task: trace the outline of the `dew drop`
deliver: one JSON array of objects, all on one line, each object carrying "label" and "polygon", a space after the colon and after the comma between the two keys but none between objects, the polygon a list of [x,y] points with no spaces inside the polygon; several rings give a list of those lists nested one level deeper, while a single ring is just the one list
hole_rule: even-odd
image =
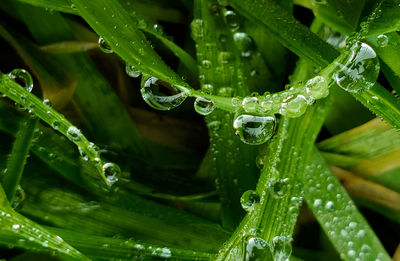
[{"label": "dew drop", "polygon": [[317,208],[321,206],[322,204],[322,200],[320,199],[315,199],[313,203],[313,206]]},{"label": "dew drop", "polygon": [[141,71],[140,71],[134,67],[134,66],[127,63],[125,69],[126,72],[128,76],[135,78],[139,77],[141,75]]},{"label": "dew drop", "polygon": [[287,178],[283,178],[285,179],[278,179],[271,184],[269,190],[271,194],[274,198],[281,198],[285,195],[288,188],[288,183],[289,179]]},{"label": "dew drop", "polygon": [[254,52],[256,48],[254,41],[248,34],[242,32],[238,32],[233,35],[234,41],[237,47],[240,52],[242,57],[247,58],[251,57]]},{"label": "dew drop", "polygon": [[260,199],[260,198],[256,191],[252,190],[248,190],[242,194],[240,201],[242,207],[245,211],[250,212],[254,209],[256,203],[259,203]]},{"label": "dew drop", "polygon": [[328,210],[333,210],[334,208],[334,203],[332,201],[328,201],[325,205],[325,208]]},{"label": "dew drop", "polygon": [[283,100],[281,104],[280,113],[285,116],[290,118],[294,118],[299,117],[304,114],[307,108],[307,102],[306,98],[302,95],[298,94],[300,95],[295,96],[291,96]]},{"label": "dew drop", "polygon": [[257,145],[262,144],[266,142],[273,136],[275,128],[275,116],[256,116],[244,114],[235,118],[233,125],[235,130],[235,134],[238,135],[243,142],[250,145]]},{"label": "dew drop", "polygon": [[272,260],[281,261],[288,261],[290,256],[292,252],[291,242],[291,238],[290,237],[282,236],[277,236],[272,239],[272,243],[273,255],[274,259]]},{"label": "dew drop", "polygon": [[312,99],[321,99],[327,97],[329,94],[329,88],[327,82],[324,77],[320,76],[317,76],[307,81],[305,85],[306,91],[307,96],[308,96]]},{"label": "dew drop", "polygon": [[389,38],[385,35],[383,34],[381,34],[377,36],[377,43],[379,47],[386,47],[389,41]]},{"label": "dew drop", "polygon": [[161,110],[170,110],[178,106],[185,100],[188,95],[187,92],[181,90],[177,87],[154,77],[150,77],[145,83],[141,90],[141,94],[145,102],[150,106],[156,109]]},{"label": "dew drop", "polygon": [[103,172],[107,180],[109,186],[111,186],[117,182],[119,178],[121,171],[118,165],[114,163],[110,162],[106,162],[108,163],[104,163],[102,167]]},{"label": "dew drop", "polygon": [[192,37],[196,40],[200,40],[204,38],[204,21],[201,19],[194,19],[191,24]]},{"label": "dew drop", "polygon": [[14,231],[18,231],[20,229],[20,225],[18,224],[14,224],[13,223],[12,228]]},{"label": "dew drop", "polygon": [[245,261],[252,261],[269,260],[273,260],[273,259],[270,247],[268,243],[263,239],[258,237],[251,237],[247,240],[246,244],[246,248]]},{"label": "dew drop", "polygon": [[364,43],[357,42],[347,51],[344,52],[344,55],[341,55],[336,63],[340,70],[338,72],[334,73],[333,77],[336,82],[338,86],[349,92],[359,92],[364,91],[369,89],[373,86],[376,81],[378,77],[380,68],[378,59],[374,50],[368,45]]},{"label": "dew drop", "polygon": [[31,92],[33,88],[33,80],[29,72],[23,69],[13,69],[8,75],[9,78],[13,80],[20,85],[29,92]]},{"label": "dew drop", "polygon": [[258,107],[258,101],[257,97],[245,97],[242,102],[242,107],[245,111],[249,113],[254,112],[256,112]]},{"label": "dew drop", "polygon": [[238,15],[233,11],[231,10],[226,10],[224,14],[226,21],[226,22],[231,30],[234,31],[238,30],[240,26],[240,19]]},{"label": "dew drop", "polygon": [[51,124],[53,129],[58,130],[60,126],[60,122],[59,121],[55,121]]},{"label": "dew drop", "polygon": [[70,126],[67,131],[67,136],[70,140],[74,142],[78,142],[82,140],[83,138],[83,136],[81,132],[78,128],[74,126]]},{"label": "dew drop", "polygon": [[215,108],[214,103],[211,101],[202,97],[197,97],[194,103],[194,108],[197,113],[201,115],[209,115]]},{"label": "dew drop", "polygon": [[99,46],[100,50],[104,52],[105,53],[113,53],[113,51],[109,44],[101,37],[100,37],[98,41]]}]

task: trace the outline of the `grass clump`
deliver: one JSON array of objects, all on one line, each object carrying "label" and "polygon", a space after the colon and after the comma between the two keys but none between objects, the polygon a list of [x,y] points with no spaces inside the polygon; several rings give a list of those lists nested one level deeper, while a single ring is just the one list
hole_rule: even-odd
[{"label": "grass clump", "polygon": [[368,1],[213,0],[175,1],[153,0],[3,0],[0,4],[0,55],[0,131],[3,137],[0,146],[0,259],[13,260],[366,260],[382,261],[399,258],[400,187],[399,183],[400,105],[397,95],[399,88],[399,2],[394,0]]}]

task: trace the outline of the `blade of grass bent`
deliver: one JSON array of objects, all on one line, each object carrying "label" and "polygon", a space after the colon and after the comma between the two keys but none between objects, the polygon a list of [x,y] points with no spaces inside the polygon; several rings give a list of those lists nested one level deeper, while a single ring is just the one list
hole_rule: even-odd
[{"label": "blade of grass bent", "polygon": [[111,46],[112,50],[120,56],[127,62],[144,73],[161,79],[171,84],[184,86],[188,85],[165,64],[152,48],[143,34],[135,25],[137,21],[131,17],[119,3],[115,0],[101,0],[97,1],[85,0],[72,0],[73,4],[77,7],[79,13],[100,36]]},{"label": "blade of grass bent", "polygon": [[63,116],[50,107],[44,104],[42,100],[38,98],[27,90],[13,81],[6,75],[0,73],[0,91],[12,100],[26,108],[30,108],[31,112],[68,138],[72,142],[80,149],[84,152],[95,165],[98,172],[107,185],[109,182],[105,176],[102,168],[103,164],[100,158],[100,153],[94,148],[93,144],[86,139],[86,137]]},{"label": "blade of grass bent", "polygon": [[[301,57],[308,59],[314,65],[318,67],[325,67],[335,59],[340,54],[332,47],[323,41],[316,35],[312,33],[309,29],[302,25],[284,10],[271,0],[261,0],[254,4],[251,0],[240,1],[236,0],[232,1],[233,6],[249,19],[262,24],[273,33],[273,34],[282,44]],[[373,88],[362,93],[351,94],[373,112],[398,129],[400,129],[400,106],[399,101],[379,84],[376,82]],[[379,97],[376,102],[374,97]],[[267,6],[270,8],[263,8]]]}]

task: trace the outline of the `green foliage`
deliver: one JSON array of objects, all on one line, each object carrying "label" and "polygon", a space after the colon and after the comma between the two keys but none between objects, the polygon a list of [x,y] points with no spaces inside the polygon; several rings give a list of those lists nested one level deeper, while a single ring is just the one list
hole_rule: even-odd
[{"label": "green foliage", "polygon": [[[400,185],[398,181],[400,148],[400,105],[397,94],[400,90],[399,16],[400,4],[397,0],[326,0],[322,1],[226,0],[2,0],[0,6],[0,129],[0,259],[21,260],[250,260],[391,260],[400,238]],[[374,114],[382,118],[371,120]]]}]

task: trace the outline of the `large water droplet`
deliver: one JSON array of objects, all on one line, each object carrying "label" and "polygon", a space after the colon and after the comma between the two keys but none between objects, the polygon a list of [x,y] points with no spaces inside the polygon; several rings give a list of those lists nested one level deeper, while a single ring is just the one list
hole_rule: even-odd
[{"label": "large water droplet", "polygon": [[127,63],[125,69],[126,72],[128,76],[135,78],[139,77],[141,75],[141,71],[140,71],[134,67],[134,66]]},{"label": "large water droplet", "polygon": [[13,69],[8,75],[9,78],[13,80],[24,88],[29,92],[31,92],[33,88],[33,80],[29,72],[23,69]]},{"label": "large water droplet", "polygon": [[251,237],[247,240],[246,244],[246,248],[245,261],[258,261],[269,260],[273,260],[273,258],[269,244],[263,239],[258,237]]},{"label": "large water droplet", "polygon": [[104,52],[105,53],[113,53],[113,52],[112,48],[108,44],[101,36],[98,41],[99,46],[100,50]]},{"label": "large water droplet", "polygon": [[241,205],[244,210],[248,212],[250,212],[254,209],[256,202],[257,204],[260,200],[260,198],[256,191],[252,190],[247,190],[249,191],[244,192],[240,199]]},{"label": "large water droplet", "polygon": [[235,43],[237,47],[240,52],[242,57],[247,58],[251,56],[254,52],[256,48],[255,44],[253,40],[248,34],[242,32],[238,32],[233,35],[233,36]]},{"label": "large water droplet", "polygon": [[174,108],[178,106],[185,100],[188,95],[185,91],[180,90],[179,88],[168,83],[158,79],[154,77],[150,77],[145,83],[141,90],[141,94],[145,102],[152,107],[159,110],[169,110]]},{"label": "large water droplet", "polygon": [[74,142],[78,142],[82,140],[83,138],[83,136],[81,132],[78,128],[74,126],[70,126],[67,131],[67,136],[70,140]]},{"label": "large water droplet", "polygon": [[338,85],[345,90],[351,92],[359,92],[364,91],[369,89],[373,86],[376,81],[378,77],[380,68],[378,59],[374,50],[370,46],[366,44],[361,42],[357,42],[347,51],[345,51],[344,55],[341,55],[336,63],[340,70],[333,75],[334,79]]},{"label": "large water droplet", "polygon": [[298,94],[300,95],[295,96],[291,96],[283,100],[281,104],[281,106],[280,113],[285,116],[292,118],[298,117],[304,114],[307,108],[307,102],[306,98],[302,95]]},{"label": "large water droplet", "polygon": [[109,184],[110,186],[114,184],[118,181],[121,171],[118,165],[114,163],[108,162],[104,164],[103,163],[102,170],[103,168],[103,172],[108,182],[108,186]]},{"label": "large water droplet", "polygon": [[211,113],[213,111],[215,107],[213,102],[209,100],[202,97],[199,97],[195,99],[194,105],[195,111],[201,115],[207,115]]},{"label": "large water droplet", "polygon": [[235,130],[236,135],[238,135],[243,142],[247,144],[253,145],[257,145],[262,144],[266,142],[273,136],[275,128],[275,116],[256,116],[243,114],[237,117],[234,121],[233,126]]}]

